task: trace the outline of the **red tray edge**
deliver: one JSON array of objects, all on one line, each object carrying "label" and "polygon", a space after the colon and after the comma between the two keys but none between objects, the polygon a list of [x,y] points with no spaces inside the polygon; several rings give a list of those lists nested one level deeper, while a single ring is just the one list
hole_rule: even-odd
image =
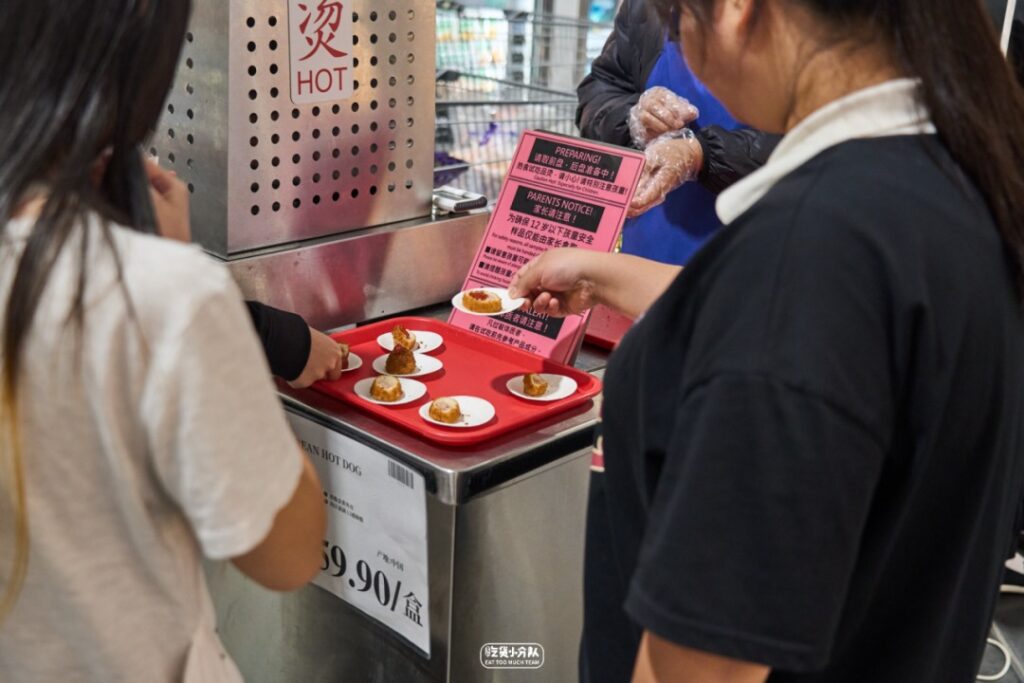
[{"label": "red tray edge", "polygon": [[[363,414],[387,426],[400,429],[432,443],[463,448],[475,446],[527,428],[528,424],[520,425],[480,438],[477,432],[467,432],[447,434],[430,431],[421,431],[401,421],[387,419],[377,413],[365,409],[362,403],[353,395],[324,391],[317,382],[311,388],[324,396],[347,404],[359,410]],[[587,372],[508,346],[479,335],[475,335],[482,344],[499,346],[503,351],[532,360],[540,359],[565,372],[578,381],[582,378],[588,383],[586,390],[582,386],[578,394],[558,404],[559,410],[542,417],[544,421],[592,401],[601,392],[603,385],[599,378]],[[470,331],[453,326],[445,320],[415,316],[399,316],[331,334],[333,339],[342,341],[356,333],[378,332],[396,324],[401,324],[407,328],[411,325],[426,323],[431,326],[440,326],[454,330],[460,334],[473,335]]]}]

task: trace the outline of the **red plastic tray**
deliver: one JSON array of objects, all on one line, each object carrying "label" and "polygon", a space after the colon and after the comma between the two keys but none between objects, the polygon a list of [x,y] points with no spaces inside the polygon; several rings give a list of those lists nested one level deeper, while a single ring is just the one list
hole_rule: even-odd
[{"label": "red plastic tray", "polygon": [[[433,319],[413,317],[401,317],[333,334],[334,339],[347,343],[364,363],[359,369],[344,373],[338,381],[316,383],[312,389],[350,404],[388,423],[410,431],[430,441],[446,445],[471,446],[534,423],[588,402],[601,391],[601,381],[589,374]],[[399,406],[389,407],[370,403],[358,397],[353,388],[356,381],[376,375],[371,365],[377,357],[386,353],[377,342],[378,336],[391,330],[398,323],[412,331],[421,330],[434,332],[442,336],[444,343],[440,348],[427,354],[438,358],[445,364],[442,370],[416,379],[426,385],[427,393],[422,400]],[[450,395],[474,395],[490,401],[495,406],[496,416],[488,423],[475,428],[450,429],[429,424],[417,413],[423,404],[437,398]],[[509,378],[529,372],[559,374],[571,377],[578,383],[578,392],[564,399],[545,403],[529,401],[512,395],[505,386]]]}]

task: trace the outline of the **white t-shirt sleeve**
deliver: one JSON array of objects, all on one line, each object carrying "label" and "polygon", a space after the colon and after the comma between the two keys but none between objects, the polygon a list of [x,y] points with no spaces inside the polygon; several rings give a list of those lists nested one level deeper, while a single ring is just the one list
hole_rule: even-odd
[{"label": "white t-shirt sleeve", "polygon": [[188,519],[206,557],[226,560],[247,553],[267,537],[277,513],[294,495],[302,468],[301,455],[272,384],[269,368],[238,290],[225,272],[222,285],[204,297],[180,326],[175,339],[150,340],[152,356],[141,408],[157,476]]}]

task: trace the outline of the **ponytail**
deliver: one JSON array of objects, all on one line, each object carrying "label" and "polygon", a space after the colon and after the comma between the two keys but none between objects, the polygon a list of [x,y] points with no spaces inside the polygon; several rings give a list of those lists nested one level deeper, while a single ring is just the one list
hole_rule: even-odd
[{"label": "ponytail", "polygon": [[903,0],[879,3],[884,13],[884,30],[895,39],[894,46],[907,71],[921,80],[920,94],[942,141],[985,198],[995,220],[1014,274],[1019,294],[1024,295],[1024,94],[1011,67],[999,49],[998,37],[990,17],[978,0]]}]

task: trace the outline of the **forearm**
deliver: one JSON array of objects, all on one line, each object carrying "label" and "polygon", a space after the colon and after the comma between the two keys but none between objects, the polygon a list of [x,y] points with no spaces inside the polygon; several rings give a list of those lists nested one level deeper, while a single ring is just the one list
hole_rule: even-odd
[{"label": "forearm", "polygon": [[770,671],[769,667],[724,657],[676,645],[649,632],[645,632],[636,661],[632,683],[765,683]]},{"label": "forearm", "polygon": [[667,289],[683,269],[679,266],[666,264],[628,254],[609,254],[601,253],[596,255],[595,263],[592,269],[592,279],[596,300],[608,307],[632,318],[637,318],[647,310]]}]

